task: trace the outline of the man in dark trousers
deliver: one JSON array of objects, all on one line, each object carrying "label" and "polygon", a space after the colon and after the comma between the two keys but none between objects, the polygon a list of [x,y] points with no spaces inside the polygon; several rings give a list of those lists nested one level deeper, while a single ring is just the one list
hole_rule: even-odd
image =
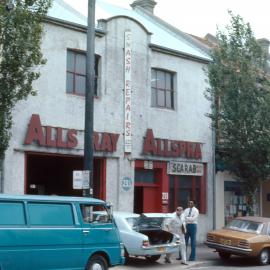
[{"label": "man in dark trousers", "polygon": [[188,208],[185,209],[184,213],[186,225],[186,232],[185,237],[186,247],[188,247],[189,237],[191,241],[191,253],[189,259],[189,261],[195,261],[196,259],[196,241],[197,225],[198,221],[199,213],[198,209],[195,206],[195,202],[192,200],[190,200],[188,204]]}]

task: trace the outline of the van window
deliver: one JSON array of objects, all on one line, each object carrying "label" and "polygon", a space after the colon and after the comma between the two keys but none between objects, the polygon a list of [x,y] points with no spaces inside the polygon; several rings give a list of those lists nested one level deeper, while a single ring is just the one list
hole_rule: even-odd
[{"label": "van window", "polygon": [[24,207],[23,203],[17,202],[0,202],[0,225],[25,225],[26,223],[25,218]]},{"label": "van window", "polygon": [[106,223],[111,222],[109,218],[109,215],[106,208],[102,205],[96,205],[82,204],[81,207],[81,211],[84,223]]},{"label": "van window", "polygon": [[28,207],[29,215],[30,225],[43,226],[71,226],[74,224],[73,213],[72,208],[70,204],[63,204],[41,203],[28,203]]}]

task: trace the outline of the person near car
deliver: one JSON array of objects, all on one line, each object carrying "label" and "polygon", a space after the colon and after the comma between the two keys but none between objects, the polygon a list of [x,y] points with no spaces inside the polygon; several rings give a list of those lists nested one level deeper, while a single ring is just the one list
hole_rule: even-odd
[{"label": "person near car", "polygon": [[199,211],[195,206],[195,202],[194,200],[190,200],[188,204],[188,208],[185,209],[184,214],[186,226],[185,243],[187,248],[188,247],[189,239],[190,237],[191,243],[191,251],[189,259],[189,261],[195,261],[196,259],[196,242],[197,226],[199,215]]},{"label": "person near car", "polygon": [[[186,227],[185,222],[185,218],[183,214],[184,212],[182,207],[178,206],[176,209],[175,213],[173,213],[173,217],[169,219],[168,220],[166,224],[168,231],[172,233],[177,235],[179,238],[180,243],[179,252],[179,258],[181,258],[182,262],[180,263],[187,265],[186,258],[186,254],[185,235],[185,229]],[[171,252],[169,255],[169,253],[165,255],[165,262],[167,263],[171,263]]]}]

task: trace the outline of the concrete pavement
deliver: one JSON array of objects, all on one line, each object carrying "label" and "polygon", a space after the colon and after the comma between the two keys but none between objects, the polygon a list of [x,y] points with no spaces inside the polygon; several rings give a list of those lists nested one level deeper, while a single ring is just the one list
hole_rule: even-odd
[{"label": "concrete pavement", "polygon": [[[196,253],[197,257],[196,261],[188,261],[188,265],[182,265],[180,260],[176,260],[177,254],[173,254],[171,258],[172,262],[173,263],[165,263],[163,255],[156,263],[151,263],[147,262],[144,258],[132,258],[127,261],[126,265],[114,267],[115,270],[127,270],[141,268],[141,267],[151,269],[160,270],[165,268],[172,270],[182,268],[180,269],[185,269],[198,266],[201,265],[210,264],[211,266],[211,263],[218,259],[218,255],[213,249],[209,249],[208,247],[203,244],[197,244],[197,248]],[[187,254],[187,258],[189,258],[190,250],[190,245],[188,248]]]},{"label": "concrete pavement", "polygon": [[[208,248],[206,245],[202,244],[197,244],[196,251],[196,257],[197,255],[196,261],[187,261],[188,265],[183,265],[182,266],[181,261],[176,260],[177,254],[174,254],[172,257],[172,264],[176,264],[181,266],[182,269],[190,268],[190,267],[213,262],[219,258],[218,254],[212,249]],[[162,264],[164,264],[169,265],[166,263],[164,263],[164,258],[162,257],[158,262]],[[189,258],[190,252],[190,247],[189,245],[187,252],[187,259]]]}]

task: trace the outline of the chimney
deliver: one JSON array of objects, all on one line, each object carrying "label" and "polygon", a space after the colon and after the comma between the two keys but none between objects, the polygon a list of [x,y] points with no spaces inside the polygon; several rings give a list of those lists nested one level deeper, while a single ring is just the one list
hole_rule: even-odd
[{"label": "chimney", "polygon": [[264,53],[268,56],[269,54],[269,48],[270,42],[269,40],[265,38],[260,38],[262,39],[258,39],[257,41],[261,47]]},{"label": "chimney", "polygon": [[148,12],[153,14],[154,12],[154,8],[157,3],[153,0],[135,0],[130,6],[133,8],[139,7],[143,9]]}]

